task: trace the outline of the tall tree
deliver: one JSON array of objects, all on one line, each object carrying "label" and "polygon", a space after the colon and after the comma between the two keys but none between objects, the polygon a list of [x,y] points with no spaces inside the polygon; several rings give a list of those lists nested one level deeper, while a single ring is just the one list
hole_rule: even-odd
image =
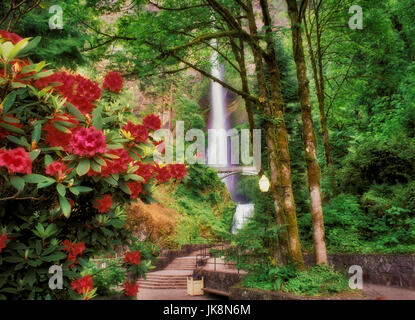
[{"label": "tall tree", "polygon": [[305,152],[305,156],[307,167],[308,185],[310,196],[311,210],[313,230],[313,239],[316,264],[328,264],[325,240],[325,236],[321,189],[320,184],[321,172],[317,157],[317,145],[312,116],[312,107],[310,101],[310,97],[309,80],[307,74],[307,69],[303,45],[302,33],[301,29],[302,25],[301,21],[307,4],[307,0],[303,0],[299,7],[296,0],[286,0],[288,7],[288,13],[291,21],[292,41],[294,57],[297,73],[299,99],[300,99],[303,126],[303,135]]}]

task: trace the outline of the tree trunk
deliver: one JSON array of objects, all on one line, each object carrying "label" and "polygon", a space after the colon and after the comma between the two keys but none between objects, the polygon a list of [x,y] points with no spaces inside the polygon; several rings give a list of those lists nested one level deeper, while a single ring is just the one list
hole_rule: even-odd
[{"label": "tree trunk", "polygon": [[291,21],[292,39],[294,58],[296,65],[298,84],[298,91],[300,100],[303,126],[303,134],[305,150],[305,155],[307,167],[308,182],[311,204],[311,210],[313,230],[313,239],[316,264],[328,264],[325,240],[324,222],[322,206],[322,201],[320,183],[320,178],[321,174],[319,165],[317,160],[316,141],[312,118],[312,108],[310,103],[309,82],[307,75],[307,70],[305,60],[304,50],[302,42],[301,25],[301,19],[296,0],[286,0],[288,7],[288,11]]},{"label": "tree trunk", "polygon": [[277,63],[275,47],[272,37],[272,23],[269,11],[268,1],[262,0],[260,1],[263,17],[263,21],[266,28],[267,51],[269,55],[266,61],[270,76],[270,84],[271,106],[272,113],[278,121],[276,125],[277,146],[279,153],[279,158],[281,177],[281,185],[283,192],[284,207],[289,237],[290,248],[292,259],[300,269],[304,268],[304,264],[299,236],[296,209],[292,187],[290,157],[288,143],[288,136],[285,123],[284,112],[284,104],[281,86],[280,71]]}]

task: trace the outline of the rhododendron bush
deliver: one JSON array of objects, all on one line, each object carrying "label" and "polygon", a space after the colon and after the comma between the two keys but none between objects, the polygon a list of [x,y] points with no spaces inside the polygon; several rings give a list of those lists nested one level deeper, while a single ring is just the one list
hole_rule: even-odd
[{"label": "rhododendron bush", "polygon": [[[45,62],[34,63],[26,56],[39,40],[22,39],[16,35],[2,32],[0,36],[0,262],[0,299],[24,299],[67,298],[74,295],[79,298],[90,299],[93,293],[93,276],[80,273],[90,257],[113,251],[116,245],[134,244],[125,228],[124,206],[138,198],[145,202],[151,201],[152,185],[175,179],[182,179],[186,173],[184,165],[160,165],[153,162],[152,153],[160,142],[152,140],[153,132],[161,127],[160,118],[151,114],[140,121],[135,119],[129,107],[118,102],[117,97],[122,89],[123,79],[116,71],[101,76],[99,82],[95,82],[81,75],[61,70],[48,70]],[[149,268],[149,254],[135,250],[125,256],[128,271],[140,276]],[[52,265],[62,266],[63,270],[63,289],[50,290],[48,283],[51,276],[48,272]],[[131,297],[138,289],[131,276],[125,284],[124,292]]]}]

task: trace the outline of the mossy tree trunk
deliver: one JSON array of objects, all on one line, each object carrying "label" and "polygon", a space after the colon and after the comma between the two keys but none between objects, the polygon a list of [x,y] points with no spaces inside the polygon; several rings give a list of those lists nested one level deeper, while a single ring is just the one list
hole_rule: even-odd
[{"label": "mossy tree trunk", "polygon": [[292,42],[298,82],[298,91],[300,100],[303,126],[303,135],[307,168],[308,186],[310,195],[313,232],[313,240],[316,264],[328,264],[325,240],[324,220],[323,215],[321,190],[320,185],[321,172],[317,159],[317,146],[312,117],[312,108],[310,100],[309,80],[307,74],[307,70],[301,32],[301,17],[306,1],[303,0],[299,8],[296,0],[286,0],[288,7],[288,11],[291,23],[292,37]]}]

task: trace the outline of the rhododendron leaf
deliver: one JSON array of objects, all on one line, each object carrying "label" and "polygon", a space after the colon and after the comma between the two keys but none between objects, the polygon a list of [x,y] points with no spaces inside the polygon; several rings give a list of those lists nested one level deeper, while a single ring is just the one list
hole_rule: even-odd
[{"label": "rhododendron leaf", "polygon": [[55,183],[55,180],[51,179],[51,181],[47,181],[43,182],[37,184],[37,188],[40,189],[47,187]]},{"label": "rhododendron leaf", "polygon": [[52,163],[53,162],[53,158],[49,155],[45,155],[44,162],[45,164],[45,168],[46,167]]},{"label": "rhododendron leaf", "polygon": [[34,150],[29,153],[29,158],[33,161],[40,155],[41,151],[38,149],[36,150]]},{"label": "rhododendron leaf", "polygon": [[125,176],[126,181],[129,180],[131,180],[139,182],[144,182],[145,180],[144,178],[138,175],[134,174],[129,174]]},{"label": "rhododendron leaf", "polygon": [[21,57],[28,54],[26,53],[28,53],[38,45],[41,39],[41,37],[39,36],[37,36],[31,40],[25,47],[24,50],[23,48],[19,54],[20,58]]},{"label": "rhododendron leaf", "polygon": [[41,135],[42,124],[41,123],[37,123],[39,124],[36,124],[32,133],[32,143],[34,140],[37,144],[39,142]]},{"label": "rhododendron leaf", "polygon": [[52,181],[54,182],[55,180],[51,178],[49,178],[39,174],[30,174],[23,177],[23,179],[28,183],[40,183],[53,180]]},{"label": "rhododendron leaf", "polygon": [[111,176],[114,180],[118,181],[119,179],[119,174],[112,174]]},{"label": "rhododendron leaf", "polygon": [[103,154],[102,155],[102,156],[107,158],[114,159],[119,159],[120,157],[116,155],[112,154],[105,153]]},{"label": "rhododendron leaf", "polygon": [[52,147],[40,148],[40,150],[44,152],[53,151],[63,151],[63,148],[60,146],[56,147]]},{"label": "rhododendron leaf", "polygon": [[20,123],[19,119],[13,118],[8,116],[4,116],[3,119],[5,121],[9,123],[13,123],[17,124]]},{"label": "rhododendron leaf", "polygon": [[12,82],[11,84],[11,88],[14,89],[27,87],[27,85],[20,82]]},{"label": "rhododendron leaf", "polygon": [[46,62],[44,61],[39,62],[37,65],[36,63],[35,69],[34,69],[36,73],[40,72],[40,70],[41,70],[46,66]]},{"label": "rhododendron leaf", "polygon": [[28,149],[30,148],[30,145],[24,137],[20,137],[20,139],[14,136],[8,135],[6,138],[10,141],[14,143],[24,147]]},{"label": "rhododendron leaf", "polygon": [[79,157],[76,155],[73,154],[69,155],[63,158],[62,161],[72,161],[77,159]]},{"label": "rhododendron leaf", "polygon": [[78,165],[76,169],[77,174],[80,176],[82,176],[88,173],[90,169],[90,160],[85,158],[83,160],[82,158]]},{"label": "rhododendron leaf", "polygon": [[60,182],[56,187],[59,194],[63,197],[65,197],[66,193],[66,189]]},{"label": "rhododendron leaf", "polygon": [[[61,252],[58,252],[51,255],[45,257],[41,257],[41,261],[42,260],[46,262],[57,262],[61,260],[66,258],[66,257],[65,253]],[[69,213],[68,217],[70,215],[70,211]],[[69,206],[69,203],[68,204]]]},{"label": "rhododendron leaf", "polygon": [[96,163],[102,166],[106,166],[107,164],[105,160],[98,156],[96,156],[92,159],[94,159],[94,161],[98,162]]},{"label": "rhododendron leaf", "polygon": [[9,52],[8,57],[9,60],[12,60],[19,55],[19,54],[27,45],[30,39],[31,38],[25,38],[21,40],[15,45],[14,45],[13,49]]},{"label": "rhododendron leaf", "polygon": [[101,173],[101,166],[94,161],[92,161],[90,162],[92,170],[98,173]]},{"label": "rhododendron leaf", "polygon": [[116,187],[118,186],[118,182],[110,176],[111,177],[104,178],[104,182],[105,181],[110,184]]},{"label": "rhododendron leaf", "polygon": [[122,144],[108,144],[107,146],[107,150],[111,150],[120,149],[124,148]]},{"label": "rhododendron leaf", "polygon": [[54,121],[54,123],[61,125],[68,128],[74,128],[76,125],[70,122],[64,121]]},{"label": "rhododendron leaf", "polygon": [[103,117],[103,122],[104,124],[112,122],[117,120],[118,118],[118,116],[112,116],[104,118]]},{"label": "rhododendron leaf", "polygon": [[71,211],[71,207],[68,201],[65,197],[59,196],[59,201],[60,207],[62,211],[62,212],[66,218],[69,218],[70,216]]},{"label": "rhododendron leaf", "polygon": [[73,194],[78,195],[81,193],[85,193],[88,192],[93,191],[93,189],[88,187],[80,186],[73,186],[75,187],[70,187],[69,189]]},{"label": "rhododendron leaf", "polygon": [[103,126],[102,113],[102,108],[98,107],[100,108],[93,109],[95,110],[92,113],[93,119],[92,117],[92,122],[93,126],[99,130],[102,130]]},{"label": "rhododendron leaf", "polygon": [[10,183],[19,191],[23,191],[25,184],[25,180],[22,178],[18,176],[12,176],[10,179]]},{"label": "rhododendron leaf", "polygon": [[124,192],[129,195],[131,195],[131,191],[128,187],[124,182],[120,181],[119,184],[120,189]]},{"label": "rhododendron leaf", "polygon": [[46,71],[45,71],[38,73],[33,76],[33,79],[37,80],[37,79],[49,76],[53,74],[55,72],[52,70],[48,70]]},{"label": "rhododendron leaf", "polygon": [[76,120],[83,121],[81,122],[85,121],[85,117],[84,116],[76,107],[71,104],[67,102],[66,104],[66,108],[68,111],[70,113],[78,119]]},{"label": "rhododendron leaf", "polygon": [[72,133],[71,130],[70,130],[64,126],[59,124],[60,123],[56,123],[59,121],[54,121],[53,124],[54,127],[58,130],[62,132],[67,134],[71,134]]},{"label": "rhododendron leaf", "polygon": [[21,129],[9,124],[0,122],[0,128],[1,126],[4,130],[5,129],[10,132],[21,134],[25,134],[25,132]]},{"label": "rhododendron leaf", "polygon": [[[3,101],[2,103],[3,107],[3,112],[7,114],[14,102],[16,97],[16,91],[13,91],[9,93]],[[9,120],[8,122],[10,122]]]},{"label": "rhododendron leaf", "polygon": [[10,53],[13,49],[14,46],[13,45],[11,42],[8,41],[3,43],[0,46],[0,50],[4,60],[9,60],[9,58],[8,58]]}]

